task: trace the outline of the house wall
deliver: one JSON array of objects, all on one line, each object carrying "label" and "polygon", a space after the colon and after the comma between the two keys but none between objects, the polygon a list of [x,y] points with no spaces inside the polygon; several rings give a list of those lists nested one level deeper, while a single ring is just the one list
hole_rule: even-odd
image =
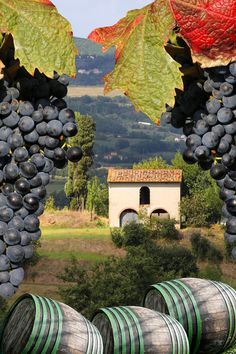
[{"label": "house wall", "polygon": [[140,193],[139,195],[140,188],[144,186],[149,187],[150,191],[150,204],[146,209],[149,216],[156,209],[164,209],[169,213],[170,217],[175,219],[180,222],[179,206],[181,193],[180,183],[109,183],[109,221],[110,227],[120,227],[120,216],[122,212],[126,209],[133,209],[138,213],[140,209],[139,200]]}]

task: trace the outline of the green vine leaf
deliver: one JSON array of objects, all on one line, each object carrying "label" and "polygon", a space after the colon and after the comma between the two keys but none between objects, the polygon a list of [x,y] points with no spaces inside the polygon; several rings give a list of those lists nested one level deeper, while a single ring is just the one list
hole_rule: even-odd
[{"label": "green vine leaf", "polygon": [[0,0],[0,29],[2,33],[11,34],[13,37],[15,48],[15,57],[20,60],[20,64],[26,68],[32,75],[36,67],[48,76],[52,76],[54,70],[60,73],[65,73],[70,76],[74,76],[76,71],[75,64],[75,56],[77,52],[73,39],[71,26],[68,21],[59,14],[55,6],[48,0]]},{"label": "green vine leaf", "polygon": [[160,115],[165,109],[166,103],[173,106],[174,102],[175,88],[182,89],[182,76],[179,70],[180,65],[174,61],[166,51],[165,46],[175,25],[175,21],[172,13],[170,9],[168,0],[158,0],[139,10],[135,10],[128,12],[127,16],[113,26],[96,29],[90,34],[89,39],[102,44],[105,50],[112,46],[116,45],[116,65],[114,70],[105,77],[105,93],[115,89],[119,89],[123,90],[133,103],[136,109],[141,111],[150,117],[154,122],[159,123]]}]

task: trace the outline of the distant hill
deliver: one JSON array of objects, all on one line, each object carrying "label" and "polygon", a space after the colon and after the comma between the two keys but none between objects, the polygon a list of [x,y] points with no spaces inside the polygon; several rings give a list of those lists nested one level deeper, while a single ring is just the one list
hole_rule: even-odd
[{"label": "distant hill", "polygon": [[71,80],[70,84],[73,86],[100,86],[104,84],[102,78],[109,72],[113,70],[115,62],[114,53],[115,53],[114,49],[111,49],[105,53],[101,51],[102,46],[98,44],[94,43],[87,39],[74,37],[74,39],[79,52],[79,54],[76,58],[77,75],[75,79]]},{"label": "distant hill", "polygon": [[113,48],[108,50],[106,53],[103,53],[102,50],[102,46],[87,39],[83,38],[74,37],[75,42],[77,47],[79,51],[79,55],[84,55],[89,56],[87,55],[104,56],[111,55],[113,56],[115,51]]}]

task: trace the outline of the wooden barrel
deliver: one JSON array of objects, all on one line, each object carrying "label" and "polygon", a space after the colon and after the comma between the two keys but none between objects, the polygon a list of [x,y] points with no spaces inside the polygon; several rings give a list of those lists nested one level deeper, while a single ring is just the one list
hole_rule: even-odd
[{"label": "wooden barrel", "polygon": [[189,344],[186,333],[183,328],[174,318],[145,308],[131,306],[129,307],[123,307],[103,308],[98,311],[91,322],[97,327],[103,338],[104,354],[142,354],[146,353],[153,354],[189,354]]},{"label": "wooden barrel", "polygon": [[102,338],[96,327],[73,309],[66,305],[43,297],[26,294],[21,297],[12,307],[6,319],[3,329],[1,341],[1,353],[4,354],[59,354],[103,354],[103,347]]},{"label": "wooden barrel", "polygon": [[227,348],[231,347],[236,341],[236,291],[228,285],[218,282],[203,279],[189,278],[185,278],[177,280],[167,281],[151,286],[147,292],[144,299],[144,306],[148,308],[168,314],[176,319],[182,324],[186,331],[189,339],[191,353],[212,354],[222,353]]}]

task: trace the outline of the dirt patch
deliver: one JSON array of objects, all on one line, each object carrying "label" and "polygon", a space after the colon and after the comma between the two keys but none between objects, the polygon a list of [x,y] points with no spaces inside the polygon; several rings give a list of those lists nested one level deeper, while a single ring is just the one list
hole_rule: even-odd
[{"label": "dirt patch", "polygon": [[53,226],[75,228],[91,227],[102,226],[107,226],[108,224],[108,219],[96,216],[96,215],[92,217],[91,221],[91,216],[89,212],[85,211],[83,212],[67,210],[56,210],[51,212],[47,211],[40,217],[41,226]]}]

